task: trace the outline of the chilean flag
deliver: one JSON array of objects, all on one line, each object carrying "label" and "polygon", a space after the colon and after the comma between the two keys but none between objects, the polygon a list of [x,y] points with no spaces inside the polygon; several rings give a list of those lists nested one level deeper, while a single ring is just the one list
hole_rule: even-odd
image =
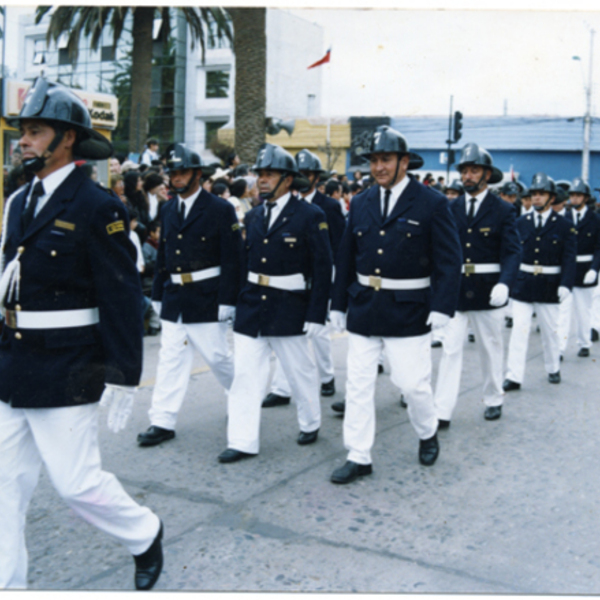
[{"label": "chilean flag", "polygon": [[310,69],[330,62],[331,48],[329,48],[323,58],[306,68]]}]

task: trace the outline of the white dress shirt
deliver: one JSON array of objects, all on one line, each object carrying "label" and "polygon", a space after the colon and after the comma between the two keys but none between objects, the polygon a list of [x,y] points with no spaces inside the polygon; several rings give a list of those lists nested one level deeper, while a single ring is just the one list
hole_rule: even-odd
[{"label": "white dress shirt", "polygon": [[178,196],[178,212],[182,211],[181,210],[181,205],[184,204],[185,206],[185,217],[186,219],[189,215],[195,201],[201,192],[203,188],[200,187],[196,193],[192,195],[185,199]]},{"label": "white dress shirt", "polygon": [[39,197],[35,211],[34,216],[37,216],[43,207],[47,202],[55,191],[77,166],[72,162],[53,172],[41,180],[36,175],[33,180],[27,200],[27,204],[29,204],[34,187],[40,180],[42,182],[44,189],[44,195]]},{"label": "white dress shirt", "polygon": [[475,216],[488,192],[487,188],[475,196],[468,193],[465,194],[466,198],[466,212],[469,216],[470,208],[471,204],[470,203],[471,198],[475,198],[475,202],[473,216]]},{"label": "white dress shirt", "polygon": [[[408,176],[405,175],[401,181],[394,185],[391,189],[391,193],[389,201],[388,211],[387,216],[388,216],[392,213],[396,203],[397,203],[398,199],[407,186],[410,180]],[[380,186],[380,200],[381,214],[383,214],[385,202],[385,193],[386,189]]]},{"label": "white dress shirt", "polygon": [[289,200],[292,195],[288,192],[270,204],[275,204],[271,210],[269,225],[268,230],[272,225],[278,217]]}]

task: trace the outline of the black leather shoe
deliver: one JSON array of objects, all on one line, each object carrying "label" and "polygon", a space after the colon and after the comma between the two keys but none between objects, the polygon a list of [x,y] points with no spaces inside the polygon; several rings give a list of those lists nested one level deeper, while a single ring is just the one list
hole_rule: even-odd
[{"label": "black leather shoe", "polygon": [[561,382],[561,376],[559,370],[558,372],[549,374],[548,377],[548,381],[553,384],[557,384]]},{"label": "black leather shoe", "polygon": [[281,396],[273,393],[269,393],[265,398],[262,403],[262,407],[264,408],[288,405],[290,404],[291,398],[289,397]]},{"label": "black leather shoe", "polygon": [[400,405],[401,407],[406,409],[408,406],[404,398],[404,396],[402,393],[400,396]]},{"label": "black leather shoe", "polygon": [[329,382],[321,384],[321,392],[320,392],[322,396],[329,397],[334,395],[336,391],[335,388],[335,380],[333,379]]},{"label": "black leather shoe", "polygon": [[560,362],[563,362],[563,356],[561,353],[560,358]]},{"label": "black leather shoe", "polygon": [[468,334],[468,341],[472,343],[475,342],[475,338],[474,334],[470,334],[472,333]]},{"label": "black leather shoe", "polygon": [[300,445],[306,445],[311,444],[317,441],[318,435],[319,430],[318,429],[312,432],[303,432],[301,431],[297,439],[297,443]]},{"label": "black leather shoe", "polygon": [[378,375],[384,373],[384,368],[383,364],[378,364]]},{"label": "black leather shoe", "polygon": [[345,484],[350,483],[358,477],[371,474],[372,472],[372,464],[365,465],[359,464],[348,460],[342,467],[340,467],[333,472],[330,479],[332,483]]},{"label": "black leather shoe", "polygon": [[512,328],[513,326],[513,321],[512,317],[506,317],[505,320],[505,324],[506,328]]},{"label": "black leather shoe", "polygon": [[148,327],[147,334],[149,336],[155,336],[159,334],[161,330],[160,328],[152,327]]},{"label": "black leather shoe", "polygon": [[158,445],[165,441],[172,440],[175,436],[175,431],[166,429],[153,425],[145,432],[138,434],[137,439],[139,446],[153,446]]},{"label": "black leather shoe", "polygon": [[484,418],[487,420],[496,420],[500,418],[502,413],[502,406],[501,405],[497,406],[491,406],[486,408],[484,414]]},{"label": "black leather shoe", "polygon": [[509,379],[505,379],[503,383],[503,389],[506,393],[507,392],[518,390],[521,388],[521,384],[513,381]]},{"label": "black leather shoe", "polygon": [[419,447],[419,460],[422,465],[427,466],[432,466],[435,462],[439,454],[439,444],[437,438],[437,434],[433,434],[435,435],[426,440],[420,440]]},{"label": "black leather shoe", "polygon": [[163,526],[161,521],[159,530],[156,537],[149,548],[142,554],[133,556],[135,563],[135,586],[137,590],[150,590],[154,586],[160,575],[163,565],[163,554],[161,541],[163,536]]},{"label": "black leather shoe", "polygon": [[597,330],[594,328],[592,328],[591,331],[591,340],[592,342],[596,342],[599,341],[600,338],[598,330]]},{"label": "black leather shoe", "polygon": [[438,419],[438,430],[445,430],[450,428],[450,422],[451,421],[447,420]]},{"label": "black leather shoe", "polygon": [[236,449],[228,448],[219,455],[218,458],[219,462],[224,463],[229,463],[236,462],[243,459],[257,456],[256,454],[248,453],[237,450]]},{"label": "black leather shoe", "polygon": [[437,348],[442,347],[442,342],[438,340],[431,342],[431,347],[433,348]]},{"label": "black leather shoe", "polygon": [[345,401],[337,401],[332,404],[331,407],[333,411],[343,414],[345,411]]},{"label": "black leather shoe", "polygon": [[581,348],[578,353],[578,357],[589,357],[590,353],[588,348]]}]

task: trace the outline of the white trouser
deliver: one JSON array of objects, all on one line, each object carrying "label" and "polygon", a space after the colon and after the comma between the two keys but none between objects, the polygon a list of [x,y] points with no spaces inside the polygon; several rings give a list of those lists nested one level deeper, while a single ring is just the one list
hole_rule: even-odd
[{"label": "white trouser", "polygon": [[285,376],[291,387],[291,394],[297,406],[297,414],[300,431],[311,432],[319,429],[321,422],[321,414],[318,376],[316,367],[309,348],[306,336],[260,337],[255,338],[234,332],[234,348],[235,375],[228,398],[228,447],[244,452],[255,454],[259,452],[261,404],[267,390],[270,368],[270,356],[272,350],[280,362]]},{"label": "white trouser", "polygon": [[559,304],[559,311],[557,328],[559,339],[559,350],[561,355],[565,354],[570,333],[572,314],[573,300],[573,296],[571,293],[563,302]]},{"label": "white trouser", "polygon": [[464,345],[468,327],[471,326],[478,346],[483,380],[483,400],[486,406],[502,406],[504,394],[502,387],[503,359],[503,328],[505,312],[501,309],[492,310],[457,312],[445,327],[443,335],[443,349],[439,367],[434,399],[438,418],[444,420],[450,420],[457,401],[460,387]]},{"label": "white trouser", "polygon": [[194,348],[198,351],[224,389],[228,391],[233,380],[234,370],[233,356],[227,341],[228,324],[224,322],[199,323],[187,324],[161,320],[162,331],[161,346],[152,403],[149,414],[151,424],[166,429],[175,430],[176,420],[187,390],[193,364]]},{"label": "white trouser", "polygon": [[27,584],[28,557],[24,534],[27,509],[38,480],[42,461],[56,490],[73,510],[88,522],[117,539],[133,554],[141,554],[147,550],[156,536],[159,528],[159,519],[149,508],[140,506],[130,498],[114,475],[102,470],[98,441],[98,404],[91,404],[59,408],[18,409],[0,401],[0,588],[25,588]]},{"label": "white trouser", "polygon": [[595,287],[573,287],[572,291],[572,295],[574,306],[574,312],[575,326],[577,338],[577,344],[579,348],[590,348],[592,344],[591,341],[591,331],[592,309]]},{"label": "white trouser", "polygon": [[591,327],[595,329],[600,332],[600,280],[598,285],[593,288],[594,291],[593,296],[592,308]]},{"label": "white trouser", "polygon": [[412,337],[366,337],[358,334],[348,333],[346,400],[343,431],[345,448],[349,451],[348,460],[361,464],[371,464],[371,451],[375,438],[375,404],[374,400],[377,375],[377,368],[382,349],[385,349],[391,372],[391,381],[404,392],[408,408],[408,415],[412,425],[420,439],[429,439],[437,432],[437,423],[431,387],[431,334]]},{"label": "white trouser", "polygon": [[506,378],[517,383],[523,383],[527,356],[527,351],[533,312],[537,315],[541,333],[545,369],[548,374],[555,373],[560,370],[560,348],[559,337],[557,328],[560,310],[559,304],[543,303],[526,303],[515,300],[513,306],[513,317],[514,323],[510,338],[507,365],[507,371]]},{"label": "white trouser", "polygon": [[[331,341],[329,324],[327,324],[320,329],[318,334],[310,339],[312,343],[319,379],[321,383],[328,383],[334,379],[334,367],[331,348]],[[291,397],[291,389],[283,371],[280,361],[276,359],[275,369],[271,385],[271,392],[280,396]]]}]

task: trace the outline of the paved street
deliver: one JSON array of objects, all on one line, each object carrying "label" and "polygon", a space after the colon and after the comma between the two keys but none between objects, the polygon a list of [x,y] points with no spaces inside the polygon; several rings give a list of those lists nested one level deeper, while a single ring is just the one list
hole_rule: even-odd
[{"label": "paved street", "polygon": [[[294,405],[263,410],[260,456],[230,465],[219,464],[216,457],[226,446],[226,401],[215,379],[199,359],[179,420],[176,439],[154,448],[138,448],[135,437],[145,429],[160,338],[147,338],[143,389],[138,393],[133,415],[125,431],[115,436],[106,429],[104,411],[100,424],[104,468],[115,473],[134,498],[156,511],[165,523],[165,568],[155,590],[485,593],[600,594],[600,462],[596,448],[600,423],[600,344],[596,344],[589,359],[578,358],[572,341],[561,369],[563,380],[559,386],[547,383],[541,355],[540,335],[532,332],[526,376],[522,391],[507,395],[501,420],[484,422],[476,342],[466,344],[461,396],[449,430],[440,433],[441,454],[434,467],[420,467],[417,457],[418,440],[399,401],[399,392],[391,383],[388,369],[377,381],[377,436],[373,456],[373,474],[343,487],[329,483],[330,472],[345,461],[341,419],[330,410],[331,399],[323,399],[323,423],[317,444],[300,448],[295,441],[298,431]],[[32,589],[133,590],[133,561],[125,549],[75,516],[57,496],[44,472],[30,506],[27,534],[30,561],[29,584]],[[337,393],[334,400],[343,398],[347,336],[337,336],[334,341]],[[442,350],[432,350],[436,367]]]}]

